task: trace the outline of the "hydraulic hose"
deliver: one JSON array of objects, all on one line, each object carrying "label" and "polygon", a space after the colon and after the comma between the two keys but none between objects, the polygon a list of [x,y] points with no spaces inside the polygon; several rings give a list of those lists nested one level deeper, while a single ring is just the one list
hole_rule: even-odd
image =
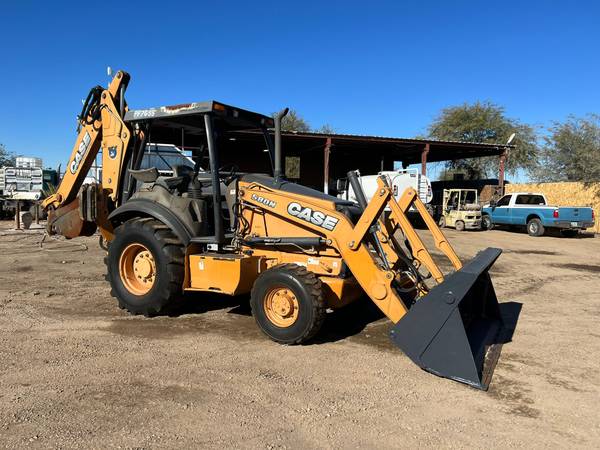
[{"label": "hydraulic hose", "polygon": [[100,118],[100,111],[101,113],[100,103],[101,95],[104,90],[103,87],[98,85],[92,88],[88,94],[87,98],[84,102],[81,112],[78,117],[79,121],[89,125],[93,123]]}]

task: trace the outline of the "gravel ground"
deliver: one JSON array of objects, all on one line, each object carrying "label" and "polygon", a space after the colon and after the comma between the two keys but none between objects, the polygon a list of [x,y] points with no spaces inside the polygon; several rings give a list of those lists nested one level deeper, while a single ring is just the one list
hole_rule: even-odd
[{"label": "gravel ground", "polygon": [[433,376],[419,369],[387,340],[390,323],[379,315],[367,299],[328,316],[323,332],[312,345],[289,347],[277,345],[261,335],[249,313],[247,298],[234,299],[212,295],[188,295],[185,308],[178,317],[143,318],[130,316],[118,309],[104,280],[103,253],[94,237],[67,242],[51,240],[39,248],[40,233],[11,233],[0,237],[0,447],[82,448],[230,447],[253,448],[396,448],[413,447],[494,448],[600,448],[599,392],[600,318],[600,238],[569,239],[557,237],[532,238],[524,234],[498,230],[487,232],[445,232],[464,261],[486,246],[502,247],[504,252],[491,272],[506,317],[520,317],[511,343],[505,344],[488,393]]}]

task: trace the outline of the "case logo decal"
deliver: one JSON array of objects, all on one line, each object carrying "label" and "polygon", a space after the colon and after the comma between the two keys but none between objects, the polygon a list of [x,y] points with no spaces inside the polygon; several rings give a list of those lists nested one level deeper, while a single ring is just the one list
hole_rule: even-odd
[{"label": "case logo decal", "polygon": [[304,207],[298,203],[293,202],[288,205],[287,211],[290,215],[296,217],[305,221],[321,227],[332,232],[338,223],[337,218],[328,215],[322,212],[314,210],[308,207]]},{"label": "case logo decal", "polygon": [[70,165],[70,171],[73,175],[76,173],[81,161],[84,157],[88,150],[91,142],[91,137],[87,131],[86,132],[76,152],[73,160]]}]

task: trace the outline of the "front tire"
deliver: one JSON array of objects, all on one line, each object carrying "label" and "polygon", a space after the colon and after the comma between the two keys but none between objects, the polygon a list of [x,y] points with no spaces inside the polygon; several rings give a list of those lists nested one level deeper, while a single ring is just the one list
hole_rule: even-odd
[{"label": "front tire", "polygon": [[537,237],[543,236],[545,231],[544,227],[541,221],[537,218],[534,218],[527,222],[527,231],[530,236]]},{"label": "front tire", "polygon": [[456,221],[455,223],[455,227],[456,231],[464,231],[465,229],[465,223],[462,221]]},{"label": "front tire", "polygon": [[487,215],[483,215],[482,220],[482,229],[487,231],[492,230],[494,226],[490,216],[486,214]]},{"label": "front tire", "polygon": [[270,339],[283,344],[300,344],[309,340],[317,334],[325,320],[326,308],[323,292],[322,283],[316,275],[305,268],[295,264],[281,264],[265,271],[256,280],[252,289],[250,301],[253,315],[258,326]]},{"label": "front tire", "polygon": [[438,223],[439,228],[445,228],[446,226],[446,222],[445,215],[444,217],[443,215],[439,218]]},{"label": "front tire", "polygon": [[181,298],[184,275],[184,256],[183,245],[167,226],[156,220],[149,218],[136,218],[126,222],[116,229],[114,240],[110,243],[105,261],[107,268],[107,279],[111,286],[111,295],[118,300],[119,307],[133,314],[142,314],[146,316],[153,316],[167,313]]}]

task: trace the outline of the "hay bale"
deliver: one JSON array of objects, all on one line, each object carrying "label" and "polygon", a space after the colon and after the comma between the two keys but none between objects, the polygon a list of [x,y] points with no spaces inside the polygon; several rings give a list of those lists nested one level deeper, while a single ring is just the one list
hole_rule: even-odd
[{"label": "hay bale", "polygon": [[484,185],[479,195],[479,199],[480,203],[484,204],[489,203],[493,199],[498,199],[502,195],[500,186],[496,185]]}]

